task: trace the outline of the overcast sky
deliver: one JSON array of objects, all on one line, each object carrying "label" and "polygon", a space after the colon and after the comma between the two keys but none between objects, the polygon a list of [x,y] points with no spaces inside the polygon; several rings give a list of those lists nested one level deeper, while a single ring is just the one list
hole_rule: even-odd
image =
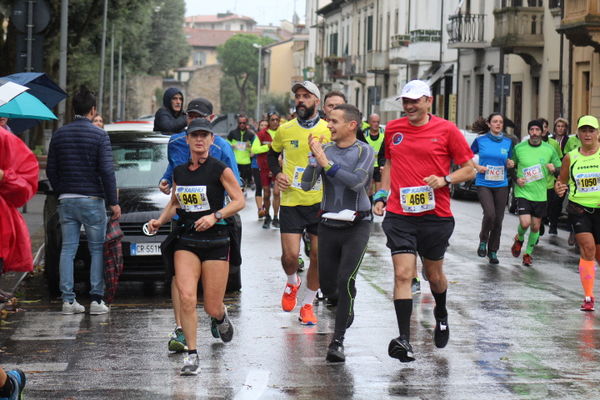
[{"label": "overcast sky", "polygon": [[186,16],[197,15],[213,15],[228,11],[253,18],[260,25],[267,25],[271,23],[278,26],[280,20],[285,19],[291,21],[294,13],[294,4],[301,21],[304,21],[305,7],[305,0],[185,0],[186,4]]}]

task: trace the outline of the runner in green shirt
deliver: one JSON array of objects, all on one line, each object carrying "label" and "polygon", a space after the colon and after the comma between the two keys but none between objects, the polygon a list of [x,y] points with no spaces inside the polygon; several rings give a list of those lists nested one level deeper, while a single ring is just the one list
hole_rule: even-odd
[{"label": "runner in green shirt", "polygon": [[532,266],[532,259],[531,255],[539,237],[539,232],[542,218],[546,216],[547,210],[547,185],[549,177],[557,172],[561,164],[559,157],[554,148],[542,140],[543,123],[537,119],[528,123],[529,140],[521,143],[516,146],[513,153],[513,160],[517,175],[516,185],[514,189],[517,202],[517,209],[519,216],[519,227],[511,250],[514,257],[520,256],[526,230],[530,229],[526,250],[523,259],[523,265]]}]

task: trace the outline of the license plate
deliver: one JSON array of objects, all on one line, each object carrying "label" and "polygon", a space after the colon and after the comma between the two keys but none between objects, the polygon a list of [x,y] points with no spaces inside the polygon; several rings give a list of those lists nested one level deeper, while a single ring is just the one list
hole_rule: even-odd
[{"label": "license plate", "polygon": [[130,255],[135,256],[142,256],[161,255],[160,243],[131,243],[130,248]]}]

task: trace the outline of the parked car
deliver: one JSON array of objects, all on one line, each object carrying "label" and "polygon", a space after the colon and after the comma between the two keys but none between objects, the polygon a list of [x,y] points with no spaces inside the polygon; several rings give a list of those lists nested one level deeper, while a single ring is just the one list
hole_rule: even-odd
[{"label": "parked car", "polygon": [[[169,136],[153,131],[153,122],[128,121],[126,122],[106,125],[105,130],[109,133],[112,145],[115,172],[121,211],[120,225],[124,235],[122,243],[124,262],[124,271],[120,279],[146,282],[163,281],[169,285],[171,276],[166,276],[159,246],[171,230],[171,224],[164,224],[156,235],[147,237],[142,228],[148,220],[158,217],[171,197],[158,191],[158,183],[166,168],[167,162],[167,147]],[[59,294],[59,265],[61,242],[60,224],[58,218],[57,207],[58,200],[48,181],[41,181],[39,189],[47,194],[44,206],[45,245],[46,257],[45,276],[52,294]],[[89,266],[90,260],[85,233],[82,228],[79,248],[75,258],[75,281],[89,282]],[[241,286],[240,266],[231,266],[228,291],[240,290]]]},{"label": "parked car", "polygon": [[[468,181],[450,185],[450,194],[452,198],[458,198],[470,196],[477,196],[477,190],[475,184],[475,179]],[[464,136],[470,146],[479,134],[467,130],[459,129]],[[451,171],[456,171],[459,167],[453,163],[451,167]],[[475,155],[474,160],[477,161],[478,159],[478,155]]]}]

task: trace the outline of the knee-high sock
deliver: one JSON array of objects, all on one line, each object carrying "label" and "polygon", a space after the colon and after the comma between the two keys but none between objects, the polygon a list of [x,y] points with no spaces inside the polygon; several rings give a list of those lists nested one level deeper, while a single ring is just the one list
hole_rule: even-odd
[{"label": "knee-high sock", "polygon": [[527,246],[527,248],[525,253],[531,255],[540,235],[539,232],[535,232],[531,231],[528,237]]},{"label": "knee-high sock", "polygon": [[585,296],[593,297],[593,293],[595,277],[595,261],[588,261],[580,258],[579,265],[579,270],[581,282],[583,287]]},{"label": "knee-high sock", "polygon": [[525,233],[527,230],[526,228],[523,228],[519,223],[518,228],[518,237],[519,241],[524,241],[524,237]]}]

